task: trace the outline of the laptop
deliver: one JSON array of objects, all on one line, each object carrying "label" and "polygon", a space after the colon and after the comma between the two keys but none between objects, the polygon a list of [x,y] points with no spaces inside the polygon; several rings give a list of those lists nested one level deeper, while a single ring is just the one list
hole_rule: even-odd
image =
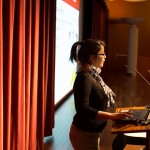
[{"label": "laptop", "polygon": [[150,119],[150,110],[146,108],[144,109],[123,109],[123,108],[118,112],[128,112],[132,113],[133,118],[127,118],[129,117],[125,118],[122,119],[116,121],[118,122],[127,123],[135,123],[139,125],[138,123],[143,123],[148,121],[149,123]]}]

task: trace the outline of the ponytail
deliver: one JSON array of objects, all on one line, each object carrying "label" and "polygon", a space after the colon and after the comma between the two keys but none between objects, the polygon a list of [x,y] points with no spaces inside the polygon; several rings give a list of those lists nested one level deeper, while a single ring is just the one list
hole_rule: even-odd
[{"label": "ponytail", "polygon": [[76,61],[78,61],[78,55],[81,45],[82,42],[78,41],[79,42],[75,42],[72,46],[71,50],[70,57],[71,62]]}]

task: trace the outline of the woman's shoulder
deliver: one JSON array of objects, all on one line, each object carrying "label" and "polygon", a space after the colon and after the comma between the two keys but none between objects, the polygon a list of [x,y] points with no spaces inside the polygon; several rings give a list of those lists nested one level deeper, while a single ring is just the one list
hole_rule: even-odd
[{"label": "woman's shoulder", "polygon": [[78,71],[74,84],[75,87],[78,86],[76,87],[81,86],[81,88],[84,84],[85,87],[88,87],[92,85],[93,83],[92,79],[89,73],[85,71],[80,71],[79,73]]},{"label": "woman's shoulder", "polygon": [[82,80],[86,80],[91,81],[93,78],[89,72],[87,71],[81,71],[77,73],[77,79]]},{"label": "woman's shoulder", "polygon": [[81,71],[77,73],[77,77],[85,77],[89,78],[90,77],[90,73],[87,71]]}]

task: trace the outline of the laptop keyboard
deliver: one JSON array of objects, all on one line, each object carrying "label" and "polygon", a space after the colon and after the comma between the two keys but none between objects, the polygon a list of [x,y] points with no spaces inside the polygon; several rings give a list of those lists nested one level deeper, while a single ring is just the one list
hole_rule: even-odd
[{"label": "laptop keyboard", "polygon": [[139,109],[135,110],[129,110],[129,112],[131,112],[133,116],[132,120],[133,119],[134,120],[146,120],[149,114],[149,110],[148,109],[140,110],[142,109]]}]

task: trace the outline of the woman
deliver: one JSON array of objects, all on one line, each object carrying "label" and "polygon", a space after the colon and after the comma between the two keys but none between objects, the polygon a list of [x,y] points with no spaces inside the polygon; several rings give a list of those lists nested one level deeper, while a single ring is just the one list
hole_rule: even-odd
[{"label": "woman", "polygon": [[100,137],[102,131],[106,125],[108,119],[114,120],[121,119],[125,117],[132,117],[131,114],[125,113],[110,113],[106,111],[107,108],[115,105],[114,99],[115,95],[111,89],[105,84],[100,75],[101,69],[104,65],[105,60],[106,58],[104,46],[105,46],[104,42],[89,39],[84,41],[74,43],[71,49],[70,58],[71,62],[76,61],[78,64],[77,76],[76,77],[73,88],[74,94],[75,105],[76,113],[73,120],[70,130],[70,140],[74,149],[77,150],[98,150],[100,149],[99,145]]}]

